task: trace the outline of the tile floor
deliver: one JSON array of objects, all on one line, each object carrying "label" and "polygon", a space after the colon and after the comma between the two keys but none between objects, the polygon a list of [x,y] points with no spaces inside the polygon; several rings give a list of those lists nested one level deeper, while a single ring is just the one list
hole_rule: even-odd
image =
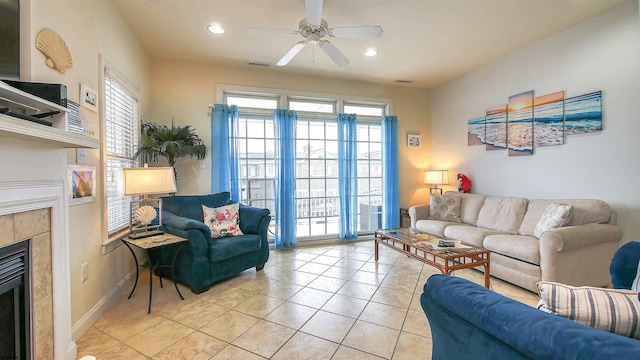
[{"label": "tile floor", "polygon": [[[148,289],[148,270],[144,270],[138,288],[131,299],[126,299],[129,290],[116,305],[96,322],[84,336],[77,341],[78,357],[93,355],[99,360],[116,359],[213,359],[402,359],[431,358],[431,335],[427,319],[418,301],[427,277],[438,271],[382,246],[379,263],[374,262],[373,240],[348,244],[317,247],[300,247],[294,250],[272,251],[264,271],[248,270],[237,276],[217,284],[205,293],[194,295],[185,287],[180,288],[186,300],[181,301],[169,280],[165,280],[163,290],[154,276],[154,295],[151,314],[147,315]],[[492,286],[495,291],[532,306],[537,303],[537,295],[492,277]],[[463,270],[454,274],[483,285],[483,274],[474,270]]]}]

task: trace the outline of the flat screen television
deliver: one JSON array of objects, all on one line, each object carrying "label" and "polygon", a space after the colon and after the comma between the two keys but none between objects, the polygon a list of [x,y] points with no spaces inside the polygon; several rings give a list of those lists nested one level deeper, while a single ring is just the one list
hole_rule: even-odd
[{"label": "flat screen television", "polygon": [[20,80],[20,11],[19,0],[0,0],[0,79]]}]

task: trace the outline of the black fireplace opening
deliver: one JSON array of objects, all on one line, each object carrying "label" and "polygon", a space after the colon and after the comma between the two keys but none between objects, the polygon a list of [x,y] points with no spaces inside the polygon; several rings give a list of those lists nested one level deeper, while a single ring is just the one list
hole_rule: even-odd
[{"label": "black fireplace opening", "polygon": [[31,358],[30,313],[30,283],[29,279],[30,269],[30,238],[17,243],[0,248],[0,360],[27,360]]}]

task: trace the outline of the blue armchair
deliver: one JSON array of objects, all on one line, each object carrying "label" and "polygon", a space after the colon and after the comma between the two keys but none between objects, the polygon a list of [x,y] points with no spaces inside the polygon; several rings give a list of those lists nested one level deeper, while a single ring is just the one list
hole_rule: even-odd
[{"label": "blue armchair", "polygon": [[[244,235],[230,237],[212,238],[210,229],[204,222],[202,205],[209,207],[218,207],[231,204],[229,191],[210,195],[174,196],[162,197],[163,205],[162,215],[163,219],[163,230],[168,233],[186,238],[190,241],[181,251],[175,263],[175,280],[189,286],[193,293],[198,294],[208,290],[212,284],[227,278],[255,266],[257,271],[262,270],[269,257],[269,249],[267,233],[271,217],[268,209],[261,209],[240,204],[239,213],[239,225]],[[161,263],[171,263],[176,249],[175,247],[162,248]],[[169,269],[156,269],[159,274],[166,276],[171,276]]]}]

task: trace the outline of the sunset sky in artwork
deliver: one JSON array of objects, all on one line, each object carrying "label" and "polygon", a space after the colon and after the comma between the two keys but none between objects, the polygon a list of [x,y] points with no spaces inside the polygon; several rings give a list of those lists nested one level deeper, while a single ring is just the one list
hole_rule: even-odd
[{"label": "sunset sky in artwork", "polygon": [[527,92],[515,95],[509,97],[508,104],[509,109],[508,110],[509,112],[516,111],[533,107],[533,91],[529,91]]},{"label": "sunset sky in artwork", "polygon": [[488,109],[487,108],[486,114],[488,115],[492,115],[496,114],[505,113],[507,108],[507,106],[505,105],[501,105],[499,106],[495,106]]},{"label": "sunset sky in artwork", "polygon": [[554,93],[540,96],[535,98],[534,100],[534,104],[535,106],[542,105],[555,102],[562,101],[564,100],[564,91]]}]

